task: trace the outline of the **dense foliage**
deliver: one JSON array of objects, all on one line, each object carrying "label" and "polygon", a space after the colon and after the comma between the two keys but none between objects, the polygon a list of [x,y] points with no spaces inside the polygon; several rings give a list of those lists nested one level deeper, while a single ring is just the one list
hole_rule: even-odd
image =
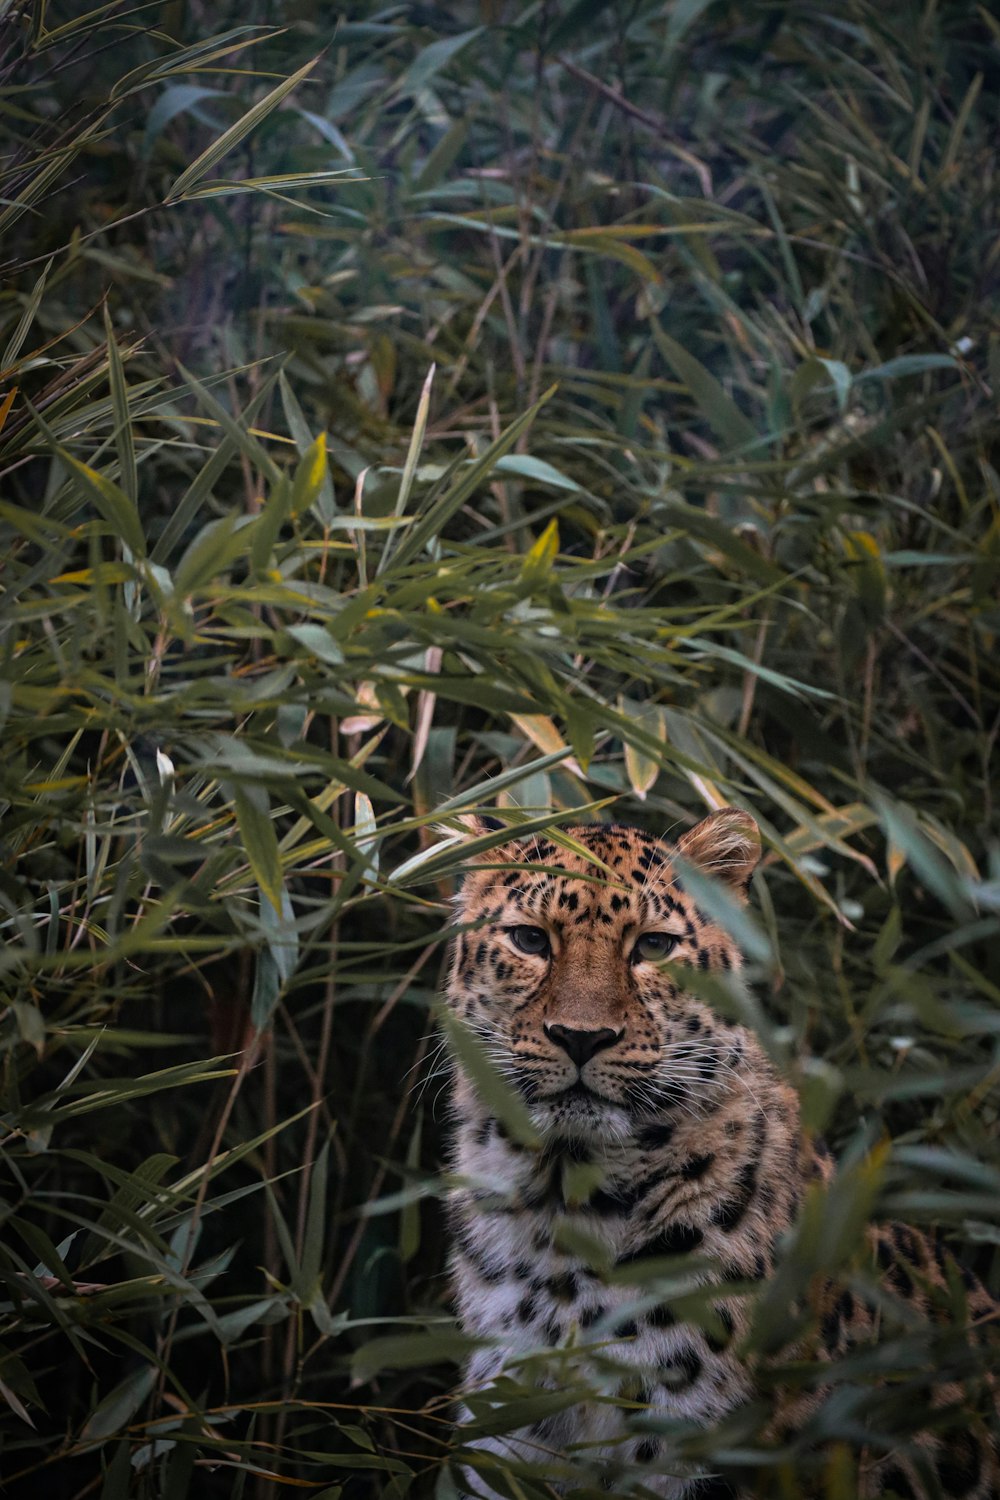
[{"label": "dense foliage", "polygon": [[[445,1075],[434,1011],[459,848],[438,853],[433,824],[480,806],[514,819],[614,816],[666,832],[729,800],[755,812],[769,847],[745,929],[755,996],[748,1018],[801,1089],[809,1128],[824,1130],[845,1168],[831,1198],[814,1200],[757,1317],[757,1347],[776,1351],[809,1317],[788,1310],[817,1268],[871,1283],[857,1248],[869,1214],[939,1224],[958,1255],[1000,1291],[997,1124],[1000,844],[991,774],[1000,722],[1000,476],[997,471],[1000,28],[977,4],[806,0],[487,0],[388,7],[157,0],[142,7],[0,0],[0,673],[3,936],[0,1383],[4,1478],[10,1494],[181,1496],[454,1494],[452,1405],[463,1343],[448,1315],[440,1209]],[[754,1477],[760,1495],[851,1497],[862,1443],[897,1445],[928,1421],[928,1371],[950,1369],[982,1408],[981,1355],[936,1326],[913,1326],[887,1300],[882,1351],[824,1371],[800,1358],[772,1377],[829,1389],[822,1413],[792,1447],[768,1448],[755,1410],[716,1433],[670,1432],[675,1450]],[[539,1400],[537,1366],[478,1406],[486,1430],[516,1427]],[[577,1390],[588,1369],[570,1350],[555,1378]],[[517,1493],[548,1494],[542,1465]]]}]

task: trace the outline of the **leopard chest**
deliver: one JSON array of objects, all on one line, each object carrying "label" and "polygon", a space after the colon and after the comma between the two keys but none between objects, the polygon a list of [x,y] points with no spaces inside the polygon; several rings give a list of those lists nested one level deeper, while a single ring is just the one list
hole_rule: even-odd
[{"label": "leopard chest", "polygon": [[[453,1278],[459,1314],[466,1331],[492,1341],[470,1361],[469,1378],[475,1385],[489,1381],[507,1364],[547,1349],[577,1352],[586,1366],[588,1383],[608,1398],[629,1400],[709,1421],[743,1398],[743,1375],[727,1351],[732,1321],[726,1309],[720,1338],[679,1322],[655,1291],[615,1276],[614,1269],[627,1263],[636,1235],[635,1216],[612,1164],[608,1183],[579,1205],[565,1199],[565,1162],[525,1159],[497,1144],[486,1145],[468,1137],[459,1155],[467,1185],[458,1191],[452,1204]],[[583,1257],[572,1248],[582,1241],[603,1249],[603,1255]]]}]

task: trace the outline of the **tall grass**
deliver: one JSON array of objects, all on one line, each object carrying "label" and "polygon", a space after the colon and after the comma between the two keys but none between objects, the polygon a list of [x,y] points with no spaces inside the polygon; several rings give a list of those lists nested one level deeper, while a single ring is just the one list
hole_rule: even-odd
[{"label": "tall grass", "polygon": [[[434,1008],[460,851],[437,848],[432,824],[481,805],[524,818],[615,816],[666,832],[724,798],[754,810],[769,848],[753,901],[754,1023],[844,1163],[839,1187],[805,1219],[754,1336],[779,1359],[774,1382],[828,1383],[822,1412],[790,1447],[769,1446],[755,1408],[718,1432],[671,1432],[675,1452],[747,1475],[760,1495],[850,1497],[862,1442],[896,1445],[929,1421],[926,1367],[953,1370],[982,1409],[981,1352],[886,1305],[880,1360],[779,1364],[797,1294],[819,1268],[866,1280],[857,1247],[868,1215],[939,1225],[962,1260],[998,1288],[997,1144],[998,660],[996,21],[976,5],[571,4],[393,8],[154,5],[62,8],[34,1],[0,8],[0,390],[3,1204],[0,1383],[4,1481],[11,1494],[180,1496],[455,1494],[451,1397],[464,1344],[449,1318],[441,1225],[443,1104]],[[541,1369],[531,1366],[479,1411],[492,1430],[522,1421]],[[549,1494],[542,1464],[520,1493]],[[556,1378],[590,1378],[570,1354]]]}]

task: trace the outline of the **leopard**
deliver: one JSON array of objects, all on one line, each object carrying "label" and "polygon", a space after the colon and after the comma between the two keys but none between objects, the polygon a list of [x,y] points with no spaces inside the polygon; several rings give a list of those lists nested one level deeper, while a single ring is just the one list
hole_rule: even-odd
[{"label": "leopard", "polygon": [[[830,1191],[838,1169],[822,1139],[803,1128],[798,1093],[748,1022],[745,1005],[721,1006],[718,994],[748,996],[738,924],[761,853],[761,831],[748,811],[722,806],[671,841],[635,826],[603,821],[526,834],[488,814],[464,815],[449,837],[468,841],[445,992],[446,1008],[504,1087],[495,1098],[460,1060],[451,1078],[450,1278],[459,1324],[471,1342],[458,1430],[511,1373],[536,1371],[539,1352],[559,1355],[570,1397],[580,1357],[590,1357],[588,1383],[574,1403],[548,1374],[533,1378],[552,1408],[520,1429],[469,1439],[477,1462],[461,1469],[463,1494],[483,1496],[522,1494],[534,1462],[556,1477],[543,1492],[639,1493],[671,1500],[752,1500],[754,1478],[685,1459],[668,1434],[715,1428],[765,1404],[765,1439],[776,1444],[796,1433],[823,1400],[815,1384],[789,1393],[761,1383],[764,1356],[747,1345],[755,1299],[779,1275],[782,1251],[810,1194]],[[888,1451],[860,1446],[855,1485],[859,1499],[945,1496],[981,1500],[1000,1495],[995,1396],[987,1368],[970,1404],[968,1382],[941,1380],[930,1397],[942,1420]],[[998,1315],[997,1301],[931,1232],[877,1221],[865,1227],[863,1246],[878,1290],[922,1317],[951,1317],[957,1283],[968,1323],[989,1333]],[[796,1305],[812,1335],[790,1351],[823,1360],[876,1346],[884,1305],[830,1276],[814,1276]],[[649,1294],[648,1270],[688,1270],[685,1296]],[[962,1409],[962,1418],[949,1430],[947,1414]]]}]

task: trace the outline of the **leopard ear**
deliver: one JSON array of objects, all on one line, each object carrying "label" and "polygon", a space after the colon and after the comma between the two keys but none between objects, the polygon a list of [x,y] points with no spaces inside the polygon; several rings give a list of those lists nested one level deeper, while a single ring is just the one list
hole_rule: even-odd
[{"label": "leopard ear", "polygon": [[488,847],[481,851],[469,851],[472,862],[492,863],[505,856],[514,848],[518,848],[515,831],[498,818],[486,814],[469,812],[455,815],[449,823],[435,825],[435,831],[443,841],[454,846],[506,831],[509,835],[509,841],[493,839]]},{"label": "leopard ear", "polygon": [[471,813],[460,813],[455,816],[451,824],[442,823],[437,825],[435,830],[443,838],[450,839],[463,838],[462,829],[470,837],[474,838],[501,831],[506,825],[499,819],[485,814]]},{"label": "leopard ear", "polygon": [[676,843],[677,852],[685,859],[730,885],[740,894],[744,894],[750,878],[761,857],[761,843],[759,829],[754,819],[742,809],[728,808],[712,813],[683,835]]},{"label": "leopard ear", "polygon": [[473,827],[475,832],[481,834],[492,832],[498,832],[506,828],[501,819],[487,815],[469,815],[469,826]]}]

